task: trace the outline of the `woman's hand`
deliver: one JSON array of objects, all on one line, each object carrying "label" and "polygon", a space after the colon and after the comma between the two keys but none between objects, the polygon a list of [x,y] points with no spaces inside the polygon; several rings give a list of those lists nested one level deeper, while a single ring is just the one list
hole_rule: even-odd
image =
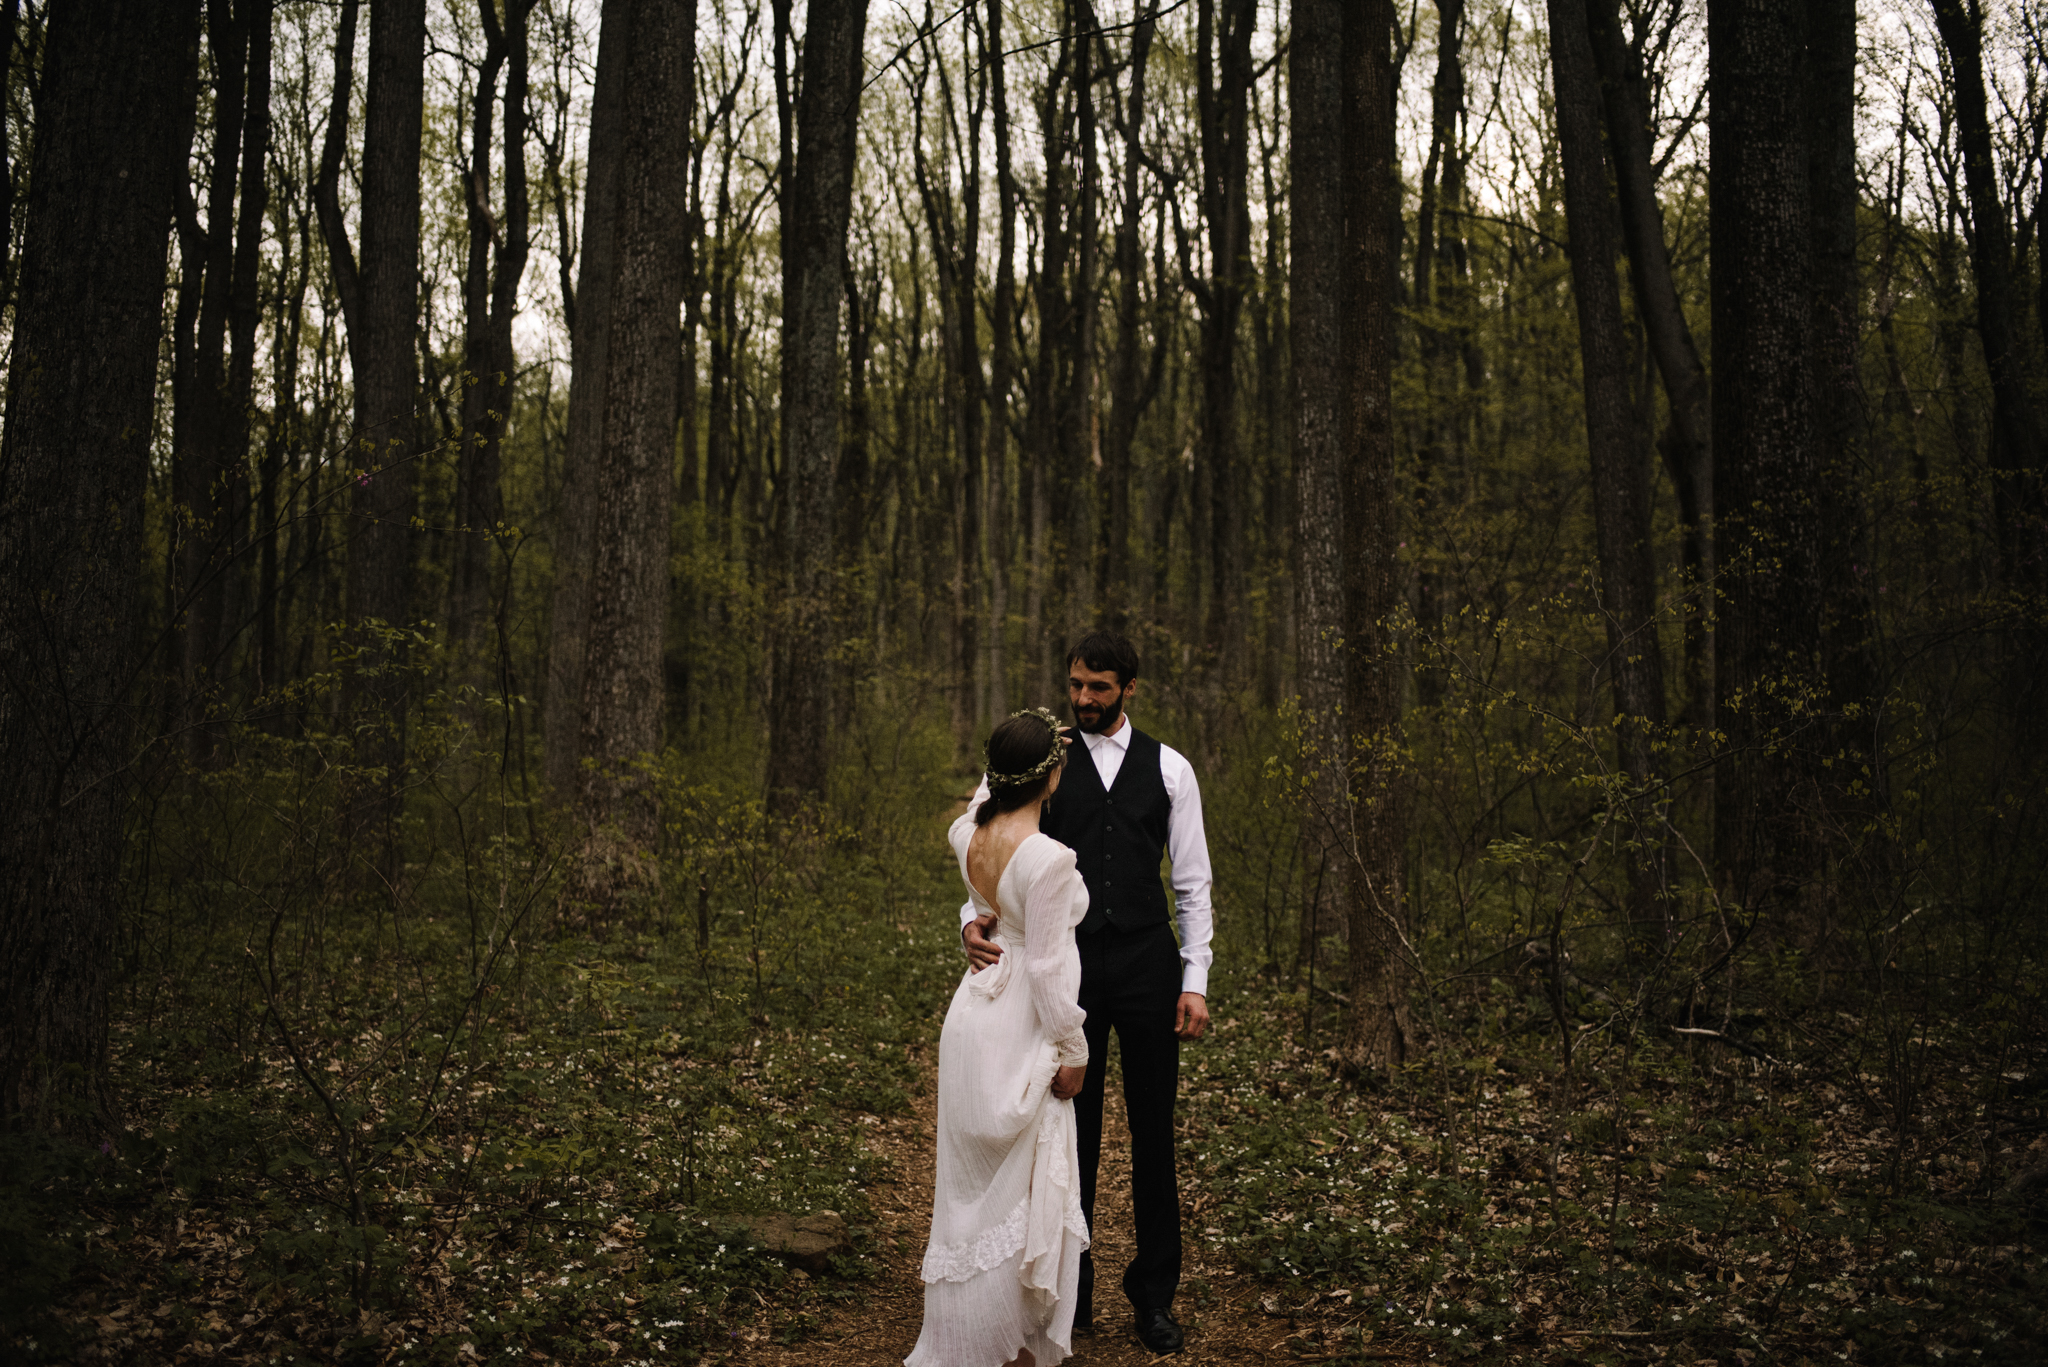
[{"label": "woman's hand", "polygon": [[1051,1094],[1057,1099],[1070,1099],[1078,1094],[1085,1082],[1086,1066],[1062,1066],[1058,1070],[1051,1084]]}]

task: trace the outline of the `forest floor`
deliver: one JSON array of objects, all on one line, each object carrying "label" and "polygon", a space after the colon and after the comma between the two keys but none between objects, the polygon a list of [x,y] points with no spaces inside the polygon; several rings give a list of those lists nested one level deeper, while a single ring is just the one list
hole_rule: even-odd
[{"label": "forest floor", "polygon": [[[0,1137],[0,1362],[369,1366],[530,1362],[882,1367],[902,1361],[918,1338],[933,1169],[933,1067],[941,1022],[961,972],[951,864],[921,818],[861,881],[825,897],[830,867],[784,839],[715,826],[728,908],[685,905],[600,934],[565,918],[509,955],[457,884],[390,911],[314,904],[261,974],[246,963],[286,918],[263,908],[221,911],[222,883],[192,884],[207,915],[176,922],[163,964],[125,983],[111,1043],[127,1119],[100,1144]],[[1798,999],[1760,982],[1749,1050],[1669,1036],[1597,999],[1551,1004],[1525,970],[1444,978],[1417,1007],[1417,1060],[1365,1087],[1336,1074],[1331,994],[1269,970],[1243,945],[1218,957],[1208,1038],[1183,1050],[1178,1128],[1186,1263],[1176,1307],[1193,1364],[1485,1361],[1565,1367],[1742,1367],[2041,1362],[2048,1321],[2048,1038],[1995,994],[1948,1014],[1842,994]],[[1098,1207],[1099,1331],[1075,1339],[1078,1367],[1150,1363],[1114,1288],[1129,1247],[1126,1141],[1112,1102]],[[853,1249],[815,1277],[787,1266],[748,1233],[751,1217],[842,1213]]]},{"label": "forest floor", "polygon": [[[912,1114],[894,1117],[871,1131],[868,1141],[891,1175],[870,1189],[876,1227],[873,1257],[874,1281],[859,1301],[826,1317],[812,1339],[796,1345],[777,1344],[758,1328],[748,1331],[755,1339],[734,1353],[733,1362],[774,1367],[824,1363],[847,1367],[895,1367],[908,1355],[918,1339],[924,1303],[919,1273],[929,1226],[934,1168],[935,1095],[928,1085],[918,1090]],[[1137,1363],[1174,1362],[1196,1367],[1316,1360],[1320,1355],[1294,1356],[1286,1345],[1295,1332],[1288,1319],[1264,1314],[1254,1285],[1217,1292],[1239,1279],[1234,1268],[1211,1261],[1201,1240],[1187,1241],[1183,1284],[1196,1293],[1175,1309],[1188,1340],[1181,1354],[1165,1357],[1153,1354],[1137,1340],[1128,1311],[1113,1289],[1118,1271],[1131,1257],[1128,1134],[1113,1094],[1119,1080],[1111,1075],[1112,1101],[1105,1114],[1105,1139],[1093,1249],[1112,1291],[1110,1303],[1097,1303],[1097,1331],[1074,1336],[1074,1367],[1136,1367]],[[1390,1360],[1424,1360],[1426,1354],[1404,1355]]]}]

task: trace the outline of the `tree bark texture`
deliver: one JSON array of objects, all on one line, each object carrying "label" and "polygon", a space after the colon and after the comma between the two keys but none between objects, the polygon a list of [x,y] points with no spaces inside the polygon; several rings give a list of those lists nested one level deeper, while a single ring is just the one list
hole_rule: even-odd
[{"label": "tree bark texture", "polygon": [[[571,376],[565,459],[553,531],[555,574],[550,609],[548,667],[544,707],[544,773],[547,786],[560,797],[581,791],[577,765],[582,751],[584,667],[589,638],[590,577],[595,556],[595,527],[603,432],[605,384],[612,320],[612,291],[631,0],[607,0],[602,9],[585,180],[574,320],[571,330]],[[715,453],[720,432],[715,395],[712,431]]]},{"label": "tree bark texture", "polygon": [[1762,908],[1785,902],[1810,883],[1814,872],[1812,788],[1808,749],[1820,643],[1819,508],[1815,495],[1811,353],[1813,269],[1807,145],[1804,133],[1805,7],[1772,0],[1713,0],[1709,7],[1710,139],[1714,419],[1721,602],[1717,640],[1717,716],[1726,741],[1716,776],[1716,863],[1725,893],[1741,904]]},{"label": "tree bark texture", "polygon": [[75,0],[50,11],[25,228],[0,466],[0,775],[0,1058],[0,1127],[86,1130],[100,1118],[72,1104],[109,1112],[103,1070],[121,852],[122,777],[133,744],[130,687],[137,672],[134,623],[143,566],[143,521],[169,228],[186,165],[199,23],[198,0]]},{"label": "tree bark texture", "polygon": [[840,310],[858,119],[867,0],[812,0],[795,111],[798,145],[782,223],[785,288],[781,366],[785,468],[789,487],[787,556],[788,609],[784,617],[771,729],[768,784],[772,807],[781,813],[824,794],[830,751],[828,658],[830,647],[833,546],[831,503],[841,413]]},{"label": "tree bark texture", "polygon": [[[426,28],[424,0],[378,0],[370,9],[369,62],[362,151],[361,252],[356,264],[357,302],[347,319],[354,384],[358,477],[353,509],[356,524],[347,547],[349,620],[402,626],[410,616],[413,493],[418,381],[419,258],[421,237],[420,177]],[[347,251],[346,239],[328,244],[336,257]]]},{"label": "tree bark texture", "polygon": [[1399,526],[1391,388],[1397,280],[1399,183],[1395,147],[1395,90],[1391,46],[1395,20],[1391,0],[1362,0],[1344,7],[1344,298],[1348,306],[1343,335],[1344,448],[1340,479],[1344,525],[1345,722],[1351,737],[1350,778],[1354,845],[1349,865],[1349,993],[1341,1057],[1355,1074],[1398,1067],[1409,1053],[1407,990],[1411,975],[1403,874],[1405,807],[1397,761],[1400,712],[1399,652],[1388,625],[1406,583],[1396,552]]},{"label": "tree bark texture", "polygon": [[1676,290],[1653,166],[1650,127],[1641,61],[1625,39],[1613,0],[1585,0],[1589,29],[1604,98],[1607,138],[1635,307],[1668,401],[1669,425],[1658,444],[1677,499],[1682,532],[1681,561],[1694,596],[1688,608],[1684,633],[1689,721],[1704,728],[1713,725],[1713,665],[1710,603],[1715,566],[1712,534],[1714,505],[1710,390],[1707,372]]},{"label": "tree bark texture", "polygon": [[1352,839],[1345,668],[1344,483],[1348,433],[1344,347],[1348,263],[1343,177],[1329,173],[1344,162],[1344,24],[1342,0],[1295,0],[1288,62],[1291,111],[1290,332],[1296,498],[1295,521],[1299,696],[1303,777],[1301,833],[1305,942],[1311,955],[1322,935],[1348,929],[1348,868]]},{"label": "tree bark texture", "polygon": [[1648,852],[1661,846],[1650,795],[1655,779],[1654,748],[1665,723],[1664,682],[1658,632],[1647,454],[1639,449],[1617,273],[1616,225],[1603,142],[1599,88],[1583,0],[1549,0],[1549,38],[1574,298],[1578,323],[1586,428],[1592,480],[1601,605],[1608,645],[1606,668],[1613,694],[1620,766],[1629,784],[1632,833],[1640,849],[1632,864],[1630,918],[1640,927],[1658,916],[1659,871]]},{"label": "tree bark texture", "polygon": [[1253,77],[1251,42],[1257,16],[1255,0],[1223,0],[1220,16],[1215,0],[1199,0],[1197,26],[1196,87],[1202,170],[1201,208],[1208,238],[1208,280],[1194,282],[1201,311],[1202,447],[1197,456],[1199,517],[1207,517],[1209,547],[1207,644],[1227,673],[1242,656],[1244,588],[1245,504],[1249,493],[1238,436],[1236,346],[1250,266],[1249,159],[1248,119]]},{"label": "tree bark texture", "polygon": [[656,0],[635,0],[630,9],[609,305],[611,320],[604,369],[603,412],[582,713],[585,815],[593,829],[612,823],[636,845],[653,839],[655,812],[620,769],[660,749],[674,472],[676,358],[685,266],[679,229],[687,210],[688,162],[678,151],[688,145],[694,84],[695,15],[693,9]]}]

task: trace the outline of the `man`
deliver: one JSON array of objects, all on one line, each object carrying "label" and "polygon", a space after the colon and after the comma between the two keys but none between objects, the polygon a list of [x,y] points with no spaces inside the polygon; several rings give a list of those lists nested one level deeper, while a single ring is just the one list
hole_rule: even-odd
[{"label": "man", "polygon": [[[1139,657],[1127,638],[1097,632],[1082,639],[1067,654],[1069,697],[1082,741],[1069,752],[1068,772],[1042,815],[1041,830],[1075,850],[1091,906],[1077,933],[1082,969],[1080,999],[1090,1053],[1086,1081],[1075,1101],[1083,1209],[1092,1227],[1101,1144],[1108,1037],[1113,1028],[1119,1038],[1131,1148],[1131,1180],[1137,1254],[1122,1277],[1140,1339],[1154,1353],[1178,1352],[1184,1335],[1171,1313],[1182,1257],[1173,1124],[1180,1040],[1200,1039],[1209,1021],[1205,998],[1212,955],[1211,875],[1197,782],[1185,757],[1134,728],[1125,711],[1137,685]],[[971,902],[962,907],[963,938],[976,971],[995,962],[1002,950],[985,937],[993,920],[975,920]],[[1083,1253],[1075,1328],[1093,1329],[1093,1259]],[[1159,871],[1162,852],[1170,858],[1175,899],[1171,912]]]}]

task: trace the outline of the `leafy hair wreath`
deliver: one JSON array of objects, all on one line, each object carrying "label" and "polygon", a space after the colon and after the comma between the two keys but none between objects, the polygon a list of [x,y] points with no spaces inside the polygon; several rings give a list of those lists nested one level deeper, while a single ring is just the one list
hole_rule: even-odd
[{"label": "leafy hair wreath", "polygon": [[1050,750],[1045,757],[1026,771],[1016,774],[999,774],[990,767],[986,749],[983,756],[985,774],[991,791],[1027,785],[1042,779],[1063,761],[1065,749],[1061,739],[1062,726],[1058,717],[1045,708],[1035,707],[1010,714],[1012,719],[1029,715],[1038,717],[1048,725],[1052,735]]}]

